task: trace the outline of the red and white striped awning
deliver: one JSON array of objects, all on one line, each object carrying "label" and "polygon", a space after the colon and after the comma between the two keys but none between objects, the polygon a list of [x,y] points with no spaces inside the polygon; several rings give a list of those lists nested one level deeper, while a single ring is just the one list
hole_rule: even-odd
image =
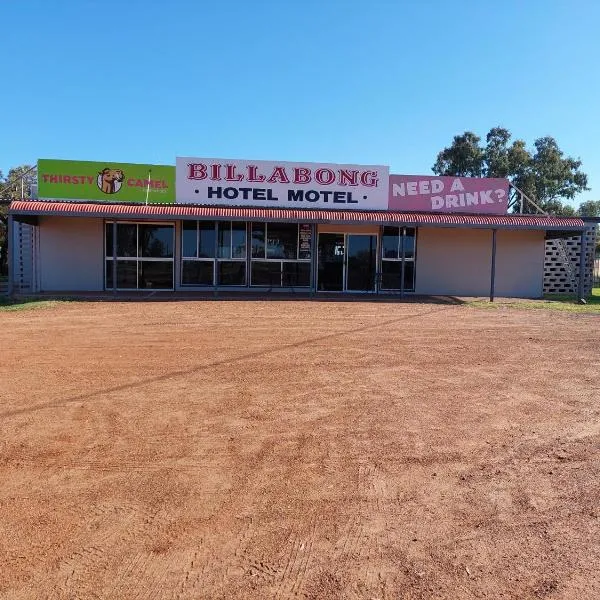
[{"label": "red and white striped awning", "polygon": [[12,202],[9,209],[11,215],[86,217],[150,220],[204,219],[250,221],[277,221],[313,223],[361,224],[422,226],[449,227],[577,231],[585,229],[584,221],[579,218],[532,215],[480,215],[402,212],[388,211],[364,211],[311,209],[305,210],[289,209],[207,206],[180,204],[161,205],[92,203],[24,200]]}]

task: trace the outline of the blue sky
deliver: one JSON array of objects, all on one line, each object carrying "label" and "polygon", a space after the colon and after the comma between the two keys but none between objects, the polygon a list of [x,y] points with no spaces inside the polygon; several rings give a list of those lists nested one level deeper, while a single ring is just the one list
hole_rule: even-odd
[{"label": "blue sky", "polygon": [[406,174],[430,173],[438,151],[451,142],[453,135],[470,129],[483,137],[492,126],[503,125],[531,145],[538,136],[553,135],[565,153],[581,159],[592,189],[577,200],[600,199],[600,34],[600,1],[463,1],[304,0],[152,1],[22,0],[0,3],[4,73],[0,105],[2,120],[1,169],[35,161],[38,157],[173,164],[176,156],[244,158],[390,165],[392,172]]}]

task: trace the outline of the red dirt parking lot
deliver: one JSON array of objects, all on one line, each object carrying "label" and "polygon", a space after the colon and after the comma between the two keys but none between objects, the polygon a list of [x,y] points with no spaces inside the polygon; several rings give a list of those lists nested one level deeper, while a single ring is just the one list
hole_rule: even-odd
[{"label": "red dirt parking lot", "polygon": [[600,316],[504,308],[489,310],[454,304],[335,301],[208,301],[172,302],[75,302],[1,313],[0,344],[0,597],[4,599],[392,599],[600,599]]}]

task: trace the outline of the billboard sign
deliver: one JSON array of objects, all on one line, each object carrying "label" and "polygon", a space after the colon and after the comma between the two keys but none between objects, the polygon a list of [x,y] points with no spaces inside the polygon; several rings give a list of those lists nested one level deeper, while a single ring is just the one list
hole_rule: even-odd
[{"label": "billboard sign", "polygon": [[450,213],[506,214],[508,206],[508,199],[509,183],[507,179],[495,178],[478,178],[468,177],[391,175],[389,189],[389,210]]},{"label": "billboard sign", "polygon": [[159,203],[175,203],[175,170],[174,166],[107,162],[77,161],[66,160],[38,159],[38,199],[86,200],[114,202]]},{"label": "billboard sign", "polygon": [[209,205],[307,209],[308,208],[358,210],[387,210],[388,203],[389,168],[384,166],[373,166],[321,163],[305,163],[178,157],[176,161],[176,203],[183,203]]}]

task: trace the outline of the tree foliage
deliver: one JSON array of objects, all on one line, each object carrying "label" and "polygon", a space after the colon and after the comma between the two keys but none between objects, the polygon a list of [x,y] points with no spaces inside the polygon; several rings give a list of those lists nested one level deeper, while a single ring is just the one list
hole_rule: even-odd
[{"label": "tree foliage", "polygon": [[[468,131],[454,137],[452,144],[440,151],[432,170],[438,175],[506,178],[542,208],[551,214],[574,215],[576,211],[562,200],[573,200],[575,195],[587,189],[587,175],[581,171],[581,161],[564,155],[554,138],[547,136],[535,140],[533,149],[529,150],[523,140],[518,139],[511,141],[512,135],[509,130],[501,127],[494,127],[487,133],[485,146],[481,142],[481,138],[474,133]],[[535,212],[535,208],[531,206],[524,206],[524,212]]]},{"label": "tree foliage", "polygon": [[32,186],[37,182],[35,170],[31,170],[31,165],[22,165],[10,169],[6,178],[0,170],[0,275],[6,275],[8,267],[8,219],[7,215],[8,211],[8,206],[11,201],[22,197],[27,198],[31,198]]}]

